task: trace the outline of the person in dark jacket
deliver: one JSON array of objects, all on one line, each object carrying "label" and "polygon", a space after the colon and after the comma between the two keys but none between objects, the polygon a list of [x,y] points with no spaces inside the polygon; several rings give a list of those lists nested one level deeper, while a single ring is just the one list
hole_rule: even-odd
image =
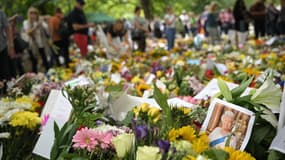
[{"label": "person in dark jacket", "polygon": [[250,13],[253,19],[254,25],[255,38],[257,39],[261,36],[265,36],[265,23],[266,11],[265,0],[257,0],[255,4],[251,6],[250,11]]},{"label": "person in dark jacket", "polygon": [[219,22],[218,24],[219,18],[219,16],[217,10],[218,6],[217,3],[213,2],[210,6],[209,13],[207,18],[206,29],[209,34],[210,39],[212,44],[214,45],[214,44],[220,39],[219,34],[220,36],[218,28]]},{"label": "person in dark jacket", "polygon": [[233,13],[235,21],[235,29],[237,32],[238,37],[238,41],[237,44],[239,45],[243,45],[245,42],[247,38],[249,25],[249,14],[246,7],[244,0],[237,0],[234,6],[234,8]]},{"label": "person in dark jacket", "polygon": [[276,9],[276,7],[274,5],[274,1],[272,0],[267,7],[266,12],[266,31],[267,35],[269,35],[273,36],[278,34],[278,28],[277,23],[278,17],[280,13],[280,11]]},{"label": "person in dark jacket", "polygon": [[279,34],[281,35],[285,35],[285,26],[284,28],[285,24],[285,0],[281,1],[281,7],[282,5],[281,11],[278,18],[278,22]]}]

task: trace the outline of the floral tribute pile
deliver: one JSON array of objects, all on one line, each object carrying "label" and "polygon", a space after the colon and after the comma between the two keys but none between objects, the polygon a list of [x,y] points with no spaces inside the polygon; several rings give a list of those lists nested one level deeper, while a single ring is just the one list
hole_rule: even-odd
[{"label": "floral tribute pile", "polygon": [[[54,90],[60,90],[72,106],[72,111],[69,119],[61,128],[58,123],[54,123],[54,140],[50,155],[50,160],[67,159],[128,160],[241,160],[267,159],[272,160],[285,158],[284,154],[268,149],[277,132],[278,116],[275,111],[279,111],[285,76],[285,49],[283,43],[279,43],[274,46],[265,46],[263,41],[251,41],[241,50],[227,45],[211,46],[206,43],[202,44],[200,48],[195,48],[191,41],[185,41],[190,48],[176,48],[170,51],[159,48],[152,49],[145,53],[135,52],[130,55],[124,55],[119,58],[107,59],[105,53],[99,49],[91,53],[87,59],[81,59],[74,53],[72,62],[69,69],[61,68],[52,68],[45,74],[27,74],[16,80],[9,82],[7,93],[1,95],[0,106],[0,154],[4,160],[29,159],[45,159],[32,153],[43,128],[49,120],[49,115],[41,116],[50,92]],[[255,115],[255,119],[251,135],[244,151],[228,146],[222,148],[211,147],[208,133],[201,130],[213,98],[218,98],[252,111]],[[111,114],[112,107],[118,98],[125,94],[145,98],[153,98],[159,107],[146,103],[134,106],[125,113],[118,119]],[[195,98],[213,78],[218,79],[219,93],[199,99]],[[68,81],[80,76],[87,77],[92,83],[76,86],[66,85]],[[177,98],[193,105],[192,107],[169,105],[166,100],[170,98]],[[228,82],[234,83],[238,86],[232,89],[227,86]],[[243,94],[249,87],[251,92]],[[126,106],[120,106],[123,110]]]}]

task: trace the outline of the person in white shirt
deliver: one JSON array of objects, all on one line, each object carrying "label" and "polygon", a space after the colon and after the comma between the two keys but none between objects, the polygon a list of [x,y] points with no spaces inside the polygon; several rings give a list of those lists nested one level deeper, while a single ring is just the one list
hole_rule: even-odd
[{"label": "person in white shirt", "polygon": [[36,73],[38,72],[36,54],[39,53],[42,59],[42,62],[47,72],[49,68],[50,67],[45,50],[46,44],[47,46],[46,28],[48,28],[48,25],[41,20],[40,21],[39,12],[35,7],[30,7],[28,11],[28,19],[23,22],[23,29],[26,35],[27,35],[27,39],[30,45],[29,53],[32,64],[32,71]]},{"label": "person in white shirt", "polygon": [[237,138],[232,134],[232,130],[234,119],[234,113],[230,111],[225,111],[221,118],[222,125],[220,126],[222,127],[217,127],[209,134],[210,144],[211,147],[215,147],[222,148],[226,146],[227,142],[229,142],[229,146],[234,148],[236,149],[237,142]]},{"label": "person in white shirt", "polygon": [[180,18],[182,23],[184,27],[184,32],[186,36],[189,32],[189,27],[188,29],[189,23],[189,21],[190,19],[188,15],[184,9],[182,12],[182,13],[179,18]]},{"label": "person in white shirt", "polygon": [[168,48],[166,49],[170,50],[174,47],[175,41],[175,26],[176,16],[174,15],[172,7],[168,6],[170,7],[167,7],[167,13],[164,18],[166,26],[166,32],[167,44]]}]

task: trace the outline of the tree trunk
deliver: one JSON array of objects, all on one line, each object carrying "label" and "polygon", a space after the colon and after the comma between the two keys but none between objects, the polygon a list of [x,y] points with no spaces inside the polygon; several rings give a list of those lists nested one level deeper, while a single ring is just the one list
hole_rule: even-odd
[{"label": "tree trunk", "polygon": [[285,0],[280,0],[280,3],[282,7],[285,7]]},{"label": "tree trunk", "polygon": [[153,19],[153,11],[152,0],[141,0],[141,4],[143,11],[144,9],[145,18],[148,19]]}]

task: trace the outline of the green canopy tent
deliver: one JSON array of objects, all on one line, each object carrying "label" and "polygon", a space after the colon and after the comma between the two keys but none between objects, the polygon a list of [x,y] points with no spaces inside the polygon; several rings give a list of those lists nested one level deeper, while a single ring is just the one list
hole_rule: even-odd
[{"label": "green canopy tent", "polygon": [[87,16],[87,20],[90,22],[99,23],[110,23],[114,22],[114,18],[111,17],[103,13],[87,13],[86,16]]}]

